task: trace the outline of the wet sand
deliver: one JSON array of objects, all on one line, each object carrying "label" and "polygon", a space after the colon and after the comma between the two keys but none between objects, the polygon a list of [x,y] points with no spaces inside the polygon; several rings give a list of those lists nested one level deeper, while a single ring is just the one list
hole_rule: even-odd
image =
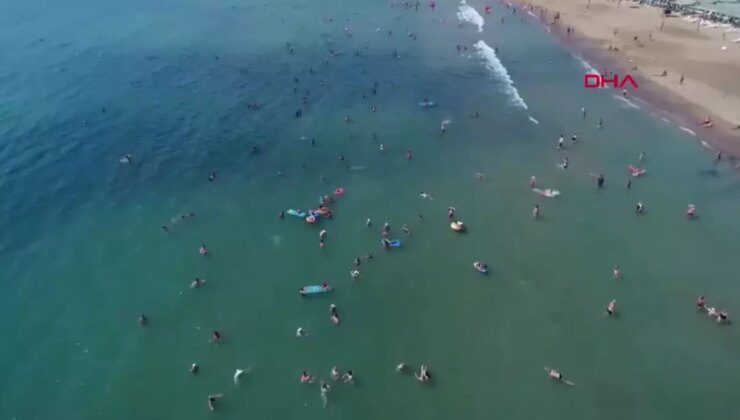
[{"label": "wet sand", "polygon": [[[628,73],[638,78],[639,91],[635,93],[641,97],[651,96],[650,102],[664,109],[676,110],[688,119],[685,125],[700,137],[705,138],[716,147],[736,155],[740,154],[740,130],[732,129],[740,124],[740,60],[740,40],[740,33],[721,26],[703,24],[699,25],[680,16],[663,17],[662,9],[631,2],[621,2],[601,0],[531,0],[524,3],[534,7],[532,14],[542,19],[552,33],[565,38],[585,38],[591,42],[591,46],[600,63],[613,63],[606,69],[623,76]],[[704,128],[698,123],[709,115],[714,123],[712,128]],[[667,76],[660,76],[665,69]],[[568,34],[568,26],[574,31]],[[554,19],[559,12],[560,20]],[[602,72],[603,66],[597,66]]]}]

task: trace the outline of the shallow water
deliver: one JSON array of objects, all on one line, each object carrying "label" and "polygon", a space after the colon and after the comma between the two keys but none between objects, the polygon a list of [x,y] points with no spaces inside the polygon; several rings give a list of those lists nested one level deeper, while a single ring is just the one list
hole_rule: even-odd
[{"label": "shallow water", "polygon": [[[482,2],[468,2],[486,19],[483,28],[458,21],[458,3],[409,11],[380,2],[159,1],[49,3],[33,0],[6,2],[0,21],[0,197],[0,262],[5,269],[0,280],[0,418],[200,418],[207,413],[206,395],[224,392],[218,408],[224,418],[434,418],[587,419],[732,417],[740,372],[736,357],[740,339],[735,327],[722,328],[693,309],[697,294],[737,315],[738,302],[740,180],[727,163],[713,164],[711,151],[643,104],[639,110],[613,97],[613,91],[582,89],[583,64],[553,41],[534,19],[511,15],[498,4],[485,16]],[[315,227],[293,218],[277,219],[280,209],[315,207],[318,197],[340,186],[348,191],[333,207],[336,217]],[[335,384],[323,409],[318,387],[298,384],[302,369],[326,380],[333,364],[356,372],[355,387]],[[493,47],[527,109],[512,102],[510,84],[488,68],[473,46],[480,40]],[[436,381],[430,388],[392,370],[398,362],[430,364]],[[628,163],[635,164],[640,151],[646,151],[648,175],[625,189]],[[337,288],[331,296],[300,299],[297,288],[326,281]],[[385,252],[379,245],[379,228],[387,220],[404,248]],[[455,236],[449,229],[445,208],[454,204],[470,233]],[[541,186],[563,191],[557,200],[538,199],[526,186],[533,173]],[[542,366],[558,367],[577,387],[561,387],[545,378]],[[361,264],[362,279],[353,283],[349,275],[353,258],[369,250],[376,257]],[[556,137],[578,131],[579,143],[557,153]],[[343,320],[338,329],[328,322],[328,305],[336,302]],[[610,299],[617,299],[621,316],[608,320],[601,315]],[[198,215],[163,232],[160,226],[190,210]],[[471,269],[473,260],[487,260],[493,270],[484,278]],[[688,223],[683,214],[688,203],[696,204],[701,218]],[[237,388],[231,379],[235,368],[252,368]],[[293,117],[307,88],[309,103],[300,119]],[[326,249],[317,249],[319,229],[329,230]],[[200,290],[187,290],[196,275],[209,280]],[[219,347],[207,343],[214,328],[225,338]],[[606,175],[606,189],[598,191],[591,175]],[[639,218],[632,210],[638,200],[645,201],[647,213]],[[541,221],[530,217],[535,202],[543,208]],[[426,96],[438,104],[428,110],[417,105]],[[135,155],[131,165],[117,163],[124,152]],[[621,281],[610,277],[614,263],[623,269]],[[304,340],[293,336],[299,324],[310,333]],[[143,312],[151,324],[141,329],[135,321]],[[208,258],[197,255],[201,242],[212,250]],[[565,171],[556,165],[567,153],[571,166]],[[440,122],[451,119],[446,136],[439,136]],[[197,360],[199,375],[191,378],[186,369]],[[258,112],[246,108],[254,100],[264,104]],[[406,222],[412,233],[407,239],[399,229]],[[487,176],[478,183],[472,174],[481,169]],[[607,120],[602,131],[595,126],[599,115]],[[419,199],[422,190],[432,194],[432,202]],[[215,170],[220,178],[211,184],[206,177]],[[329,60],[329,48],[343,53]]]}]

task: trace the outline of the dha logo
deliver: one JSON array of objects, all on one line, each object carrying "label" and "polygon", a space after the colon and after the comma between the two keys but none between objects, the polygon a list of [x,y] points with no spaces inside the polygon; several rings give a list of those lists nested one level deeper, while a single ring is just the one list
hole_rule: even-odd
[{"label": "dha logo", "polygon": [[623,89],[627,84],[631,84],[634,89],[638,89],[638,85],[631,75],[626,75],[621,81],[619,75],[615,75],[610,79],[598,74],[586,74],[584,77],[584,87],[588,89],[603,88],[610,84],[615,88]]}]

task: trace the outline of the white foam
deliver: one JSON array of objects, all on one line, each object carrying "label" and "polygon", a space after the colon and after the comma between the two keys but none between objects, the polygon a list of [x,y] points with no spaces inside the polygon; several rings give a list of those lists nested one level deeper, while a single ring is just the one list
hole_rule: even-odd
[{"label": "white foam", "polygon": [[696,136],[696,133],[693,131],[685,127],[681,126],[678,127],[682,130],[694,136]]},{"label": "white foam", "polygon": [[494,50],[483,41],[481,40],[473,45],[477,50],[479,57],[485,62],[485,66],[491,73],[493,77],[501,81],[504,85],[504,91],[515,105],[523,108],[528,109],[527,105],[519,94],[507,70],[496,55]]},{"label": "white foam", "polygon": [[622,101],[628,106],[635,109],[641,109],[641,107],[628,99],[622,96],[618,95],[612,95],[613,97]]},{"label": "white foam", "polygon": [[458,19],[472,24],[478,26],[478,32],[483,32],[483,27],[485,22],[482,16],[473,8],[466,3],[465,0],[462,0],[459,7],[459,12],[457,13]]},{"label": "white foam", "polygon": [[700,142],[702,146],[708,149],[715,150],[712,146],[705,141],[701,140],[703,141]]},{"label": "white foam", "polygon": [[601,76],[600,75],[600,73],[589,63],[584,59],[578,55],[574,54],[573,53],[573,57],[577,59],[581,64],[583,68],[587,71],[588,74],[593,74]]},{"label": "white foam", "polygon": [[533,13],[531,11],[527,11],[527,15],[528,14],[533,17],[536,18],[538,17]]},{"label": "white foam", "polygon": [[536,125],[539,125],[539,121],[531,116],[529,116],[529,121],[530,121]]},{"label": "white foam", "polygon": [[666,118],[662,117],[661,120],[667,123],[670,123],[670,120]]}]

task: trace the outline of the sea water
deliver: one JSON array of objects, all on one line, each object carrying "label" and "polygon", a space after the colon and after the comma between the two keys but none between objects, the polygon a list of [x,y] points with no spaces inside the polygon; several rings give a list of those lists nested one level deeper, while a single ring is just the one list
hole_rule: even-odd
[{"label": "sea water", "polygon": [[[0,264],[0,417],[19,419],[197,419],[208,415],[207,395],[224,393],[217,406],[219,418],[394,419],[425,418],[589,419],[734,417],[740,374],[737,327],[721,327],[693,307],[699,293],[711,303],[738,316],[740,179],[728,162],[713,163],[714,153],[675,124],[675,119],[633,99],[639,109],[613,97],[612,90],[583,90],[584,65],[549,37],[536,20],[495,3],[489,16],[480,0],[466,3],[486,25],[459,19],[462,4],[449,2],[407,9],[380,1],[86,1],[4,0],[0,17]],[[347,191],[332,207],[335,216],[314,226],[278,212],[291,208],[309,209],[339,186]],[[430,367],[435,381],[427,386],[393,370],[402,360],[416,370],[422,362]],[[324,407],[318,386],[298,383],[303,369],[333,385]],[[300,298],[299,286],[329,282],[336,290],[327,296]],[[380,228],[385,221],[404,247],[387,251],[380,248]],[[328,378],[332,365],[353,370],[357,382],[351,387]],[[526,184],[533,174],[539,186],[560,189],[562,196],[548,200],[533,194]],[[446,207],[455,206],[469,233],[451,232]],[[558,368],[576,387],[563,387],[545,377],[543,366]],[[375,257],[361,262],[361,280],[351,280],[352,260],[368,251]],[[557,152],[556,139],[576,132],[580,142]],[[628,163],[648,169],[626,189]],[[330,303],[338,305],[342,325],[333,327],[327,315]],[[619,318],[602,316],[610,299],[618,299]],[[489,263],[490,274],[482,277],[471,266],[475,260]],[[690,202],[697,206],[699,219],[689,222],[683,213]],[[187,288],[195,276],[208,279],[197,291]],[[329,231],[324,250],[317,247],[319,230]],[[236,368],[248,370],[237,387],[232,378]],[[224,338],[218,346],[208,343],[214,329]],[[605,174],[605,189],[597,189],[594,175]],[[639,199],[647,206],[644,216],[633,213]],[[140,313],[150,317],[146,328],[136,324]],[[541,205],[541,219],[530,217],[534,204]],[[437,104],[433,109],[418,106],[425,97]],[[622,279],[612,279],[612,266],[620,265]],[[557,167],[566,154],[571,162],[567,171]],[[187,372],[194,361],[201,367],[196,377]],[[212,251],[206,258],[197,253],[202,243]],[[295,338],[296,327],[305,327],[308,337]],[[131,164],[118,163],[126,152],[134,156]],[[196,213],[195,218],[179,222],[181,213]],[[450,120],[445,136],[439,132],[443,120]]]}]

